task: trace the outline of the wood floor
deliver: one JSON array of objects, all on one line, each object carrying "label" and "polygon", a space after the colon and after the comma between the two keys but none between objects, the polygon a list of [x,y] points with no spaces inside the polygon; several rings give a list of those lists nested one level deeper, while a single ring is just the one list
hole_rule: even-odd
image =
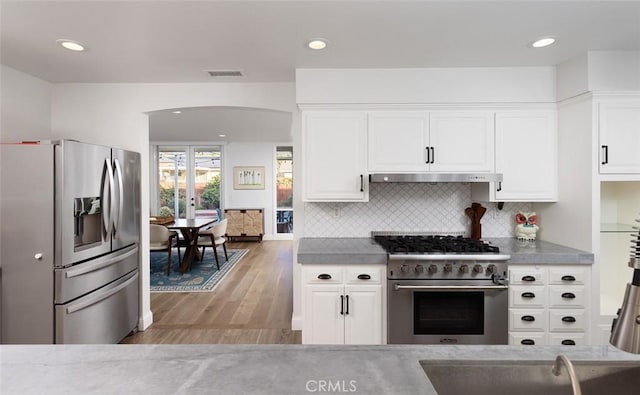
[{"label": "wood floor", "polygon": [[189,293],[151,293],[151,308],[155,322],[146,330],[125,338],[121,343],[134,344],[295,344],[301,343],[301,331],[291,331],[291,320],[293,299],[292,276],[292,241],[230,242],[227,248],[245,248],[250,250],[226,276],[213,292]]}]

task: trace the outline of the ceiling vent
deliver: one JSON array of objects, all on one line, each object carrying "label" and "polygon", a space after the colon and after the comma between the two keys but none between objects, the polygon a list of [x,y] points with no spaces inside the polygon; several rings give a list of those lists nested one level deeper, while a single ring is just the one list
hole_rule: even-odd
[{"label": "ceiling vent", "polygon": [[239,70],[207,70],[207,73],[212,77],[242,77],[243,75],[241,71]]}]

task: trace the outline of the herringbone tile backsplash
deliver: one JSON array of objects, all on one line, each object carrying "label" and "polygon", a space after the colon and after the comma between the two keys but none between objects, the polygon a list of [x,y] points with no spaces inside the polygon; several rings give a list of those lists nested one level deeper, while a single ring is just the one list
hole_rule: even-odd
[{"label": "herringbone tile backsplash", "polygon": [[[372,183],[370,187],[370,201],[366,203],[321,203],[309,202],[305,203],[305,237],[369,237],[372,231],[425,232],[445,233],[450,232],[464,232],[468,237],[470,229],[470,221],[464,213],[464,209],[471,206],[471,185],[464,183],[394,183],[390,184]],[[518,211],[532,211],[531,203],[505,203],[502,210],[497,210],[497,203],[480,202],[488,209],[481,221],[483,238],[492,237],[514,237],[515,215]]]}]

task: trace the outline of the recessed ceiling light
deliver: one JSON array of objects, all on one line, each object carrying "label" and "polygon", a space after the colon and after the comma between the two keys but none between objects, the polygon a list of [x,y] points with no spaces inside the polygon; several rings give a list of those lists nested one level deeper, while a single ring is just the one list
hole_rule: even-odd
[{"label": "recessed ceiling light", "polygon": [[328,44],[328,41],[324,39],[318,38],[319,39],[314,39],[309,41],[307,45],[310,49],[317,50],[325,49]]},{"label": "recessed ceiling light", "polygon": [[226,134],[219,134],[219,137],[224,137],[222,138],[226,137]]},{"label": "recessed ceiling light", "polygon": [[173,114],[181,114],[181,111],[179,110],[175,110],[177,111],[172,111]]},{"label": "recessed ceiling light", "polygon": [[59,39],[55,41],[64,48],[69,50],[78,52],[85,51],[85,45],[77,41],[65,39]]},{"label": "recessed ceiling light", "polygon": [[552,44],[556,41],[556,39],[552,37],[546,37],[541,39],[540,39],[532,43],[531,46],[535,48],[540,48],[548,46]]}]

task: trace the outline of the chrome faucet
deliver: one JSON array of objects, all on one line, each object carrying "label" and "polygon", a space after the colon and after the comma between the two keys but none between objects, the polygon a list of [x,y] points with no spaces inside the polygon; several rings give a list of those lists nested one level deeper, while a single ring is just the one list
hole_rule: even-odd
[{"label": "chrome faucet", "polygon": [[566,368],[570,378],[571,386],[572,384],[573,395],[582,395],[581,390],[579,382],[573,365],[567,356],[563,354],[559,354],[556,359],[554,364],[552,368],[552,372],[555,376],[559,376],[561,373],[561,364],[564,364]]}]

